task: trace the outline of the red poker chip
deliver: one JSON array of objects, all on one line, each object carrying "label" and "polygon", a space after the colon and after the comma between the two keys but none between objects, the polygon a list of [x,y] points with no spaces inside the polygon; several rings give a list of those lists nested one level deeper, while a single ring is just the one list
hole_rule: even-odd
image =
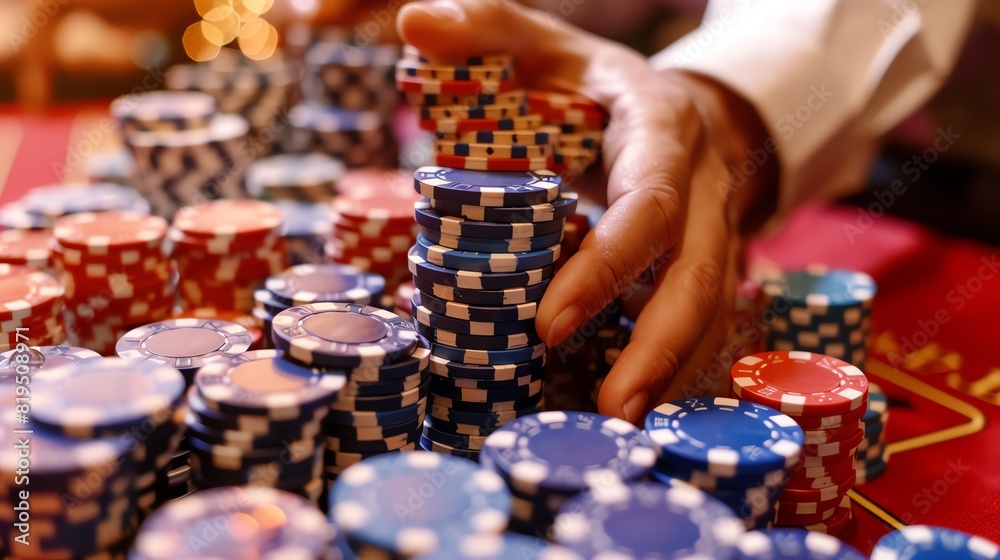
[{"label": "red poker chip", "polygon": [[601,112],[588,109],[579,109],[571,108],[563,109],[546,107],[533,104],[529,102],[529,111],[541,115],[545,123],[564,124],[569,124],[581,126],[588,126],[597,129],[603,128],[607,123],[608,117]]},{"label": "red poker chip", "polygon": [[867,401],[868,380],[860,369],[842,360],[821,354],[798,351],[770,351],[741,358],[731,369],[732,387],[737,397],[769,406],[793,417],[840,415],[864,409]]},{"label": "red poker chip", "polygon": [[395,252],[407,252],[415,243],[417,237],[407,234],[387,234],[380,238],[376,238],[359,235],[357,233],[346,231],[335,231],[332,238],[342,245],[343,249],[354,249],[359,250],[387,248]]},{"label": "red poker chip", "polygon": [[837,508],[833,516],[828,519],[818,523],[806,525],[803,528],[809,531],[821,532],[833,536],[840,534],[847,526],[853,517],[850,497],[844,496]]},{"label": "red poker chip", "polygon": [[816,430],[804,430],[804,444],[810,444],[825,443],[843,440],[853,436],[857,430],[864,430],[864,423],[860,421],[856,424],[841,426],[840,427]]},{"label": "red poker chip", "polygon": [[543,122],[542,116],[537,114],[526,114],[528,115],[501,118],[465,119],[420,119],[419,128],[432,132],[449,133],[456,133],[509,130],[533,130],[542,126]]},{"label": "red poker chip", "polygon": [[57,312],[65,290],[58,280],[46,273],[18,265],[0,264],[0,321],[23,320],[37,315],[50,316]]},{"label": "red poker chip", "polygon": [[0,232],[0,263],[4,263],[39,268],[46,268],[52,266],[52,252],[50,245],[52,238],[51,230],[9,230]]},{"label": "red poker chip", "polygon": [[245,199],[214,200],[216,201],[181,208],[174,216],[173,225],[185,235],[193,238],[224,241],[245,240],[261,240],[280,232],[284,223],[284,217],[279,207],[268,202]]},{"label": "red poker chip", "polygon": [[530,103],[536,106],[558,109],[576,109],[598,111],[604,111],[603,107],[593,100],[581,94],[575,93],[564,93],[550,92],[538,90],[529,90],[527,93],[527,98]]},{"label": "red poker chip", "polygon": [[396,83],[398,88],[402,91],[408,93],[442,94],[451,95],[474,95],[503,93],[514,89],[514,83],[509,80],[505,80],[493,82],[487,82],[476,80],[438,80],[423,78],[397,76]]},{"label": "red poker chip", "polygon": [[790,469],[788,474],[790,479],[800,478],[809,479],[813,479],[829,477],[835,480],[840,480],[854,469],[853,457],[849,457],[840,459],[840,461],[823,465],[808,467],[801,461]]},{"label": "red poker chip", "polygon": [[360,248],[355,248],[345,247],[341,241],[334,239],[329,244],[329,249],[328,254],[338,262],[344,262],[337,259],[364,259],[376,265],[381,263],[396,266],[397,262],[403,269],[407,268],[405,264],[406,255],[408,250],[399,251],[389,247],[381,247],[375,246]]},{"label": "red poker chip", "polygon": [[54,262],[65,267],[81,267],[93,264],[103,265],[109,267],[128,267],[135,266],[142,267],[152,261],[157,261],[165,259],[162,246],[150,248],[120,250],[104,255],[94,255],[78,249],[67,248],[53,240],[50,245]]},{"label": "red poker chip", "polygon": [[385,234],[394,235],[410,235],[415,237],[423,229],[414,222],[412,216],[407,219],[395,218],[387,220],[376,220],[368,221],[356,220],[339,215],[332,223],[332,231],[349,231],[363,237],[378,238]]},{"label": "red poker chip", "polygon": [[167,245],[172,255],[184,252],[193,252],[197,254],[222,255],[273,247],[284,239],[282,235],[276,232],[268,235],[261,239],[246,238],[234,239],[205,239],[188,236],[176,228],[171,228],[167,235]]},{"label": "red poker chip", "polygon": [[792,526],[803,526],[805,525],[819,523],[832,517],[836,512],[838,503],[834,502],[833,505],[816,513],[810,514],[798,514],[786,513],[787,510],[782,509],[779,504],[776,510],[775,521],[775,525]]},{"label": "red poker chip", "polygon": [[791,501],[787,501],[783,499],[779,499],[775,505],[790,515],[811,515],[837,507],[843,499],[842,497],[836,497],[832,499],[820,502],[813,502],[805,501],[801,502]]},{"label": "red poker chip", "polygon": [[862,419],[867,410],[867,403],[864,407],[860,408],[847,414],[839,415],[817,416],[791,416],[802,429],[811,431],[824,429],[841,428],[848,426],[854,426]]},{"label": "red poker chip", "polygon": [[830,501],[836,497],[840,497],[853,487],[855,480],[855,475],[852,473],[843,479],[823,488],[815,489],[797,489],[787,488],[783,490],[778,501],[799,502],[817,502]]},{"label": "red poker chip", "polygon": [[68,249],[76,249],[91,255],[112,255],[120,251],[135,250],[153,250],[159,248],[162,244],[168,228],[166,221],[159,217],[123,211],[106,211],[100,212],[71,214],[58,219],[53,227],[53,236],[58,243]]},{"label": "red poker chip", "polygon": [[435,154],[435,161],[438,166],[460,169],[486,171],[531,171],[552,169],[554,161],[551,156],[540,158],[481,158]]},{"label": "red poker chip", "polygon": [[819,444],[803,444],[801,454],[803,460],[810,458],[845,457],[853,455],[864,439],[864,430],[857,430],[854,435],[844,440]]}]

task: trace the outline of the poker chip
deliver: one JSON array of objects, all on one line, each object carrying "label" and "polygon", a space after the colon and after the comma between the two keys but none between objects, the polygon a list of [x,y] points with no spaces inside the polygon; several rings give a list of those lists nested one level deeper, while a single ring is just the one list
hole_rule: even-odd
[{"label": "poker chip", "polygon": [[470,220],[517,224],[539,223],[565,219],[575,213],[578,205],[578,194],[563,190],[558,198],[546,203],[520,207],[495,207],[477,206],[437,199],[432,199],[428,201],[431,207],[439,213],[445,215],[464,218]]},{"label": "poker chip", "polygon": [[555,167],[554,161],[551,157],[531,158],[482,158],[459,156],[454,156],[438,154],[435,158],[435,163],[440,166],[445,166],[462,170],[479,171],[503,171],[507,172],[522,171],[547,171]]},{"label": "poker chip", "polygon": [[810,531],[819,532],[830,535],[838,535],[844,530],[853,517],[850,498],[847,496],[843,496],[841,502],[838,506],[833,516],[820,522],[808,525],[802,528]]},{"label": "poker chip", "polygon": [[436,106],[422,107],[419,111],[419,119],[424,120],[480,119],[499,119],[527,115],[527,106],[521,102],[504,104],[491,104],[479,106],[461,104],[457,105]]},{"label": "poker chip", "polygon": [[490,130],[463,132],[435,132],[435,138],[439,140],[482,144],[544,146],[557,143],[560,135],[559,129],[552,127],[539,127],[534,130]]},{"label": "poker chip", "polygon": [[563,232],[564,220],[554,220],[546,222],[528,223],[523,222],[518,223],[487,222],[471,220],[444,215],[433,209],[429,200],[425,199],[414,204],[414,212],[417,223],[431,231],[450,236],[486,239],[518,239],[533,238],[545,235]]},{"label": "poker chip", "polygon": [[500,535],[483,534],[467,536],[448,543],[442,548],[429,555],[416,557],[420,560],[520,560],[527,555],[543,560],[583,560],[577,554],[566,548],[538,538],[514,533],[504,533]]},{"label": "poker chip", "polygon": [[340,394],[337,399],[331,405],[331,410],[350,411],[362,411],[379,412],[388,411],[414,405],[426,399],[431,386],[429,378],[414,388],[388,395],[358,396]]},{"label": "poker chip", "polygon": [[53,233],[54,239],[64,247],[80,250],[92,255],[106,255],[110,252],[133,249],[143,251],[149,251],[159,248],[166,234],[167,224],[162,218],[129,212],[106,211],[106,212],[72,214],[59,219],[54,226]]},{"label": "poker chip", "polygon": [[65,365],[78,364],[88,360],[101,357],[99,354],[88,349],[69,346],[33,346],[24,351],[15,349],[0,353],[0,378],[7,377],[6,371],[12,376],[19,370],[37,372],[56,368]]},{"label": "poker chip", "polygon": [[535,251],[544,249],[562,242],[563,232],[559,231],[530,238],[500,239],[495,239],[455,236],[443,234],[432,230],[421,233],[429,243],[455,249],[477,252],[500,253],[509,253]]},{"label": "poker chip", "polygon": [[498,94],[485,94],[469,95],[406,93],[407,98],[411,105],[422,108],[441,107],[484,107],[492,105],[508,105],[520,106],[525,104],[526,98],[523,90],[515,90]]},{"label": "poker chip", "polygon": [[[469,534],[499,533],[506,527],[510,511],[510,492],[497,474],[480,469],[473,462],[437,454],[417,451],[410,453],[382,455],[357,464],[343,471],[334,484],[330,494],[330,517],[334,524],[342,529],[350,539],[392,554],[410,556],[433,552],[450,540]],[[444,480],[452,491],[431,493],[425,496],[418,516],[401,516],[390,506],[403,489],[418,487],[433,478]]]},{"label": "poker chip", "polygon": [[829,535],[797,529],[772,529],[760,531],[752,531],[744,534],[738,539],[739,560],[863,560],[868,558],[855,548]]},{"label": "poker chip", "polygon": [[538,307],[536,302],[502,306],[484,306],[472,305],[445,300],[423,292],[416,292],[413,297],[413,303],[419,306],[423,306],[433,313],[460,320],[494,323],[516,321],[526,321],[534,318]]},{"label": "poker chip", "polygon": [[891,532],[883,537],[876,543],[871,556],[872,560],[892,560],[904,558],[932,558],[936,557],[975,560],[987,560],[1000,557],[1000,547],[987,539],[947,528],[924,525],[913,525]]},{"label": "poker chip", "polygon": [[439,59],[432,59],[427,57],[417,49],[411,45],[403,45],[402,55],[404,60],[411,60],[426,63],[448,64],[455,66],[473,66],[490,65],[511,66],[512,62],[511,55],[502,53],[476,56],[451,60],[446,62]]},{"label": "poker chip", "polygon": [[140,424],[149,423],[155,426],[163,423],[171,407],[184,392],[184,379],[176,369],[156,364],[131,362],[115,358],[88,360],[79,363],[41,371],[33,379],[33,420],[51,430],[73,437],[87,438],[108,436]]},{"label": "poker chip", "polygon": [[552,201],[558,197],[561,181],[557,175],[547,171],[532,172],[486,173],[441,167],[426,166],[414,171],[414,184],[418,193],[431,199],[445,200],[453,203],[477,205],[487,207],[498,207],[540,204]]},{"label": "poker chip", "polygon": [[51,232],[46,230],[16,230],[0,231],[0,263],[23,266],[39,269],[49,268],[53,265],[50,244],[52,237]]},{"label": "poker chip", "polygon": [[429,340],[450,346],[459,346],[465,348],[479,350],[499,350],[521,348],[540,343],[539,337],[530,328],[528,332],[522,332],[514,334],[491,336],[467,335],[430,327],[418,323],[415,327],[418,332]]},{"label": "poker chip", "polygon": [[126,211],[144,215],[149,213],[149,203],[133,189],[123,185],[104,183],[64,183],[44,186],[34,187],[17,202],[23,206],[24,211],[32,215],[41,216],[52,221],[70,214],[107,211],[111,210]]},{"label": "poker chip", "polygon": [[556,518],[554,525],[556,542],[588,558],[611,556],[626,558],[687,558],[697,556],[709,558],[728,558],[735,555],[737,542],[744,530],[727,506],[693,488],[672,487],[651,483],[606,486],[585,492],[567,501]]},{"label": "poker chip", "polygon": [[301,200],[319,202],[331,200],[336,190],[336,185],[346,172],[346,168],[340,160],[321,154],[283,154],[255,160],[249,167],[245,179],[248,193],[253,197],[275,200]]},{"label": "poker chip", "polygon": [[489,81],[471,80],[437,80],[429,78],[404,76],[397,75],[396,80],[397,86],[402,92],[411,93],[457,95],[493,95],[508,92],[514,89],[514,84],[508,80]]},{"label": "poker chip", "polygon": [[56,314],[61,306],[64,289],[57,280],[47,273],[16,265],[0,264],[0,321],[32,322],[28,318],[37,317],[47,318]]},{"label": "poker chip", "polygon": [[779,351],[745,357],[733,366],[733,390],[738,397],[743,398],[745,394],[753,395],[754,399],[793,416],[833,414],[846,414],[863,406],[866,401],[868,385],[867,379],[861,370],[836,358],[805,352],[792,351],[788,352]]},{"label": "poker chip", "polygon": [[391,426],[397,424],[406,423],[425,414],[427,407],[427,400],[421,400],[415,404],[394,410],[380,411],[352,411],[330,410],[329,419],[331,423],[345,426],[360,427]]},{"label": "poker chip", "polygon": [[181,92],[151,91],[119,97],[112,102],[110,108],[111,115],[119,121],[126,132],[141,131],[186,130],[207,127],[211,117],[215,115],[217,108],[216,100],[206,94],[194,92]]},{"label": "poker chip", "polygon": [[538,301],[542,298],[551,280],[544,280],[536,284],[520,288],[514,288],[502,290],[481,290],[456,288],[427,281],[420,276],[414,275],[413,280],[415,287],[423,293],[442,300],[475,305],[506,306]]},{"label": "poker chip", "polygon": [[429,366],[430,372],[439,376],[469,379],[490,380],[507,380],[531,374],[544,367],[547,358],[543,355],[524,362],[507,364],[479,365],[450,360],[440,356],[431,356]]},{"label": "poker chip", "polygon": [[727,477],[788,469],[798,462],[803,442],[803,433],[793,419],[770,408],[750,402],[726,398],[699,398],[670,402],[659,406],[646,416],[645,431],[653,442],[657,444],[661,459],[675,465],[679,464],[702,469],[709,475]]},{"label": "poker chip", "polygon": [[275,206],[264,202],[249,200],[223,200],[210,203],[185,207],[174,216],[173,225],[186,235],[191,237],[218,240],[233,240],[237,238],[248,240],[263,240],[284,226],[283,216]]},{"label": "poker chip", "polygon": [[509,116],[494,118],[465,118],[459,117],[435,119],[431,118],[420,118],[419,123],[420,128],[433,132],[444,133],[457,133],[483,131],[514,130],[529,130],[538,128],[542,123],[541,115],[531,114],[526,114],[519,116]]},{"label": "poker chip", "polygon": [[123,359],[153,362],[173,367],[182,371],[196,370],[212,360],[229,358],[249,350],[253,342],[252,336],[243,326],[229,322],[207,319],[191,319],[181,318],[148,324],[129,331],[116,344],[116,354]]},{"label": "poker chip", "polygon": [[449,269],[435,265],[424,260],[420,256],[415,248],[411,248],[407,256],[409,262],[408,266],[411,273],[435,284],[452,287],[463,290],[501,290],[532,286],[550,280],[554,274],[554,267],[550,266],[532,270],[508,273],[484,273]]},{"label": "poker chip", "polygon": [[476,365],[488,365],[515,364],[533,360],[544,354],[546,350],[544,343],[522,348],[503,350],[477,350],[454,347],[433,342],[431,352],[435,355],[445,359]]},{"label": "poker chip", "polygon": [[512,253],[489,253],[458,250],[436,245],[425,237],[424,232],[417,236],[415,247],[418,255],[426,261],[442,267],[476,272],[514,272],[542,268],[556,262],[560,256],[561,248],[558,244],[542,250]]},{"label": "poker chip", "polygon": [[430,78],[438,80],[472,80],[487,81],[506,80],[510,79],[510,65],[471,65],[463,67],[459,66],[439,65],[426,62],[413,62],[403,59],[396,63],[396,77],[417,77]]},{"label": "poker chip", "polygon": [[278,275],[269,277],[265,283],[265,287],[278,302],[290,306],[297,306],[317,302],[348,302],[360,304],[369,304],[383,293],[385,285],[384,279],[376,275],[362,273],[348,266],[347,265],[301,265],[293,267]]},{"label": "poker chip", "polygon": [[290,308],[276,315],[272,322],[276,346],[287,352],[291,358],[307,364],[319,364],[334,367],[356,368],[361,366],[376,367],[404,358],[412,353],[417,344],[418,333],[404,320],[391,312],[362,305],[325,302]]},{"label": "poker chip", "polygon": [[[412,306],[412,314],[413,320],[422,325],[468,335],[487,336],[505,335],[522,333],[533,328],[534,324],[533,318],[521,321],[501,322],[468,321],[434,313],[427,308],[415,303]],[[414,298],[419,299],[419,294],[414,294]]]}]

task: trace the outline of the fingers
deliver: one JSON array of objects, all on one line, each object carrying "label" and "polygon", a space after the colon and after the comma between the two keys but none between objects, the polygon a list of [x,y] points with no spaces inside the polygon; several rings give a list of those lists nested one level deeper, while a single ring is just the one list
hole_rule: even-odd
[{"label": "fingers", "polygon": [[608,190],[611,206],[581,245],[580,250],[564,266],[552,281],[536,315],[536,326],[540,335],[551,348],[576,331],[588,319],[599,313],[654,262],[658,260],[679,241],[686,215],[691,155],[699,137],[700,121],[694,112],[688,115],[670,106],[668,96],[641,93],[623,97],[627,102],[612,105],[612,129],[622,133],[608,136],[608,157],[614,160],[609,179]]},{"label": "fingers", "polygon": [[726,220],[724,199],[716,184],[729,178],[722,164],[707,167],[699,161],[691,193],[690,212],[683,238],[677,249],[676,260],[666,270],[653,296],[638,318],[629,344],[613,368],[599,395],[599,408],[602,413],[623,418],[634,423],[641,421],[647,411],[654,406],[698,346],[710,324],[714,323],[721,306],[729,258],[729,228]]}]

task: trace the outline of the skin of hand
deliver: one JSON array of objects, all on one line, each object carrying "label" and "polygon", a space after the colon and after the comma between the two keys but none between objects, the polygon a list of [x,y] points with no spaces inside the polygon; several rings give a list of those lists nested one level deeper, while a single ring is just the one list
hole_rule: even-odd
[{"label": "skin of hand", "polygon": [[638,424],[657,403],[688,396],[728,393],[728,363],[721,366],[721,374],[703,374],[724,341],[742,254],[741,234],[748,208],[759,212],[765,189],[774,184],[776,163],[771,162],[738,188],[733,188],[729,168],[747,158],[746,152],[766,135],[752,107],[712,80],[673,70],[654,71],[641,54],[568,25],[552,15],[524,8],[505,0],[438,0],[408,4],[401,10],[397,23],[401,37],[431,57],[446,60],[505,51],[514,57],[518,78],[525,87],[560,92],[579,92],[607,107],[611,116],[604,143],[608,210],[574,255],[552,281],[535,317],[538,332],[550,347],[556,346],[618,297],[629,298],[633,282],[651,268],[655,286],[636,322],[631,340],[604,383],[599,398],[599,411]]}]

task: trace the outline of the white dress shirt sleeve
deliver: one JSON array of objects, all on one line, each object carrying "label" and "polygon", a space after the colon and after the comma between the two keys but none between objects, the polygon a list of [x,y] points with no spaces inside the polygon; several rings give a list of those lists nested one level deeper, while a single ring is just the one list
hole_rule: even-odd
[{"label": "white dress shirt sleeve", "polygon": [[708,76],[732,89],[754,105],[777,145],[781,173],[779,201],[779,215],[803,200],[846,194],[861,187],[882,136],[928,100],[948,76],[962,46],[975,9],[975,0],[710,0],[700,27],[652,58],[651,63],[658,69],[674,67]]}]

